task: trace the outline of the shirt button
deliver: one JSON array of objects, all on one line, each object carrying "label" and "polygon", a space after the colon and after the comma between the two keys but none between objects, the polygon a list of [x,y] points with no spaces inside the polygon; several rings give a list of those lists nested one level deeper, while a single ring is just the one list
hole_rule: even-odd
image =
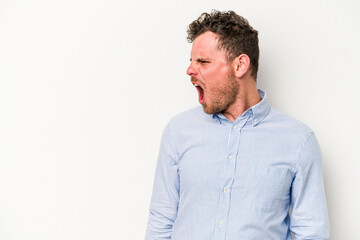
[{"label": "shirt button", "polygon": [[258,121],[256,117],[254,120],[254,122],[257,122]]},{"label": "shirt button", "polygon": [[227,191],[227,187],[224,187],[223,191],[226,192]]},{"label": "shirt button", "polygon": [[233,129],[236,130],[238,129],[238,126],[234,126]]},{"label": "shirt button", "polygon": [[233,156],[231,154],[228,158],[229,160],[233,159]]},{"label": "shirt button", "polygon": [[224,224],[223,223],[222,221],[219,221],[219,225],[220,227]]}]

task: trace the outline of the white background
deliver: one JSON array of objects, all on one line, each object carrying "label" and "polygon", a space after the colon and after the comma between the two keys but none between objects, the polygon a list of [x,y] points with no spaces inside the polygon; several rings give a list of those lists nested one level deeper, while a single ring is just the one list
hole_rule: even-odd
[{"label": "white background", "polygon": [[152,1],[78,0],[50,1],[0,0],[0,240],[125,239],[143,239],[146,226],[154,173],[160,139],[164,126],[173,115],[197,105],[197,94],[185,73],[189,60],[190,44],[186,42],[186,29],[188,24],[203,12],[213,9],[234,10],[248,19],[259,32],[261,55],[258,85],[267,92],[272,105],[305,123],[315,131],[322,148],[326,190],[331,224],[331,240],[353,239],[358,235],[360,208],[360,112],[359,82],[360,52],[359,1],[354,1],[237,1],[178,1],[156,0]]}]

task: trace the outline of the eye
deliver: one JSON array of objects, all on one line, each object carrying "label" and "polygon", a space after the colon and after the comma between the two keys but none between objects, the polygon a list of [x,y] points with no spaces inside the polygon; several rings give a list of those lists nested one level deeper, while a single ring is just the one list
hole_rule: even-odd
[{"label": "eye", "polygon": [[210,62],[209,61],[203,60],[199,60],[197,61],[201,64],[205,64]]}]

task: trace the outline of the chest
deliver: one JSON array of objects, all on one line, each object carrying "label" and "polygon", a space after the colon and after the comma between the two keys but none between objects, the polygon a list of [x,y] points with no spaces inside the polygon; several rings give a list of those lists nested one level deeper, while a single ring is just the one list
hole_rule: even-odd
[{"label": "chest", "polygon": [[278,193],[285,188],[290,188],[291,180],[293,176],[296,163],[296,151],[290,146],[288,146],[288,141],[284,138],[271,132],[261,131],[256,132],[254,129],[245,127],[240,130],[228,127],[229,128],[219,129],[209,132],[206,131],[201,134],[190,134],[181,147],[181,157],[178,164],[181,187],[181,191],[186,192],[195,192],[204,191],[210,193],[215,193],[224,188],[228,187],[237,191],[244,195],[256,187],[260,189],[257,195],[264,193],[266,189],[273,189]]}]

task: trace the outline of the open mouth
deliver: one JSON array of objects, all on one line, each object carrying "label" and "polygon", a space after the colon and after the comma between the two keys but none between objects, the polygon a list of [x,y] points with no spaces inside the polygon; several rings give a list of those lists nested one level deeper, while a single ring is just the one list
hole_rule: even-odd
[{"label": "open mouth", "polygon": [[198,84],[194,83],[194,85],[196,88],[198,92],[199,98],[200,105],[201,104],[205,103],[204,102],[204,91]]}]

